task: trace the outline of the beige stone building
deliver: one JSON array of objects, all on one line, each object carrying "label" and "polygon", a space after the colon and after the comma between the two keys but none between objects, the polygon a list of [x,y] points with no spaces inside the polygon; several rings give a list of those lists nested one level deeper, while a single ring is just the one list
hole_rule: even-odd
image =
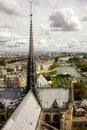
[{"label": "beige stone building", "polygon": [[[28,94],[27,94],[19,105],[15,106],[16,104],[14,103],[18,103],[23,94],[22,92],[20,95],[20,97],[18,93],[22,91],[21,90],[10,88],[6,88],[6,90],[1,89],[0,92],[0,97],[2,101],[4,100],[9,111],[7,113],[6,108],[5,110],[3,106],[3,111],[1,111],[0,115],[2,116],[4,113],[4,118],[6,123],[3,128],[1,129],[4,130],[15,130],[13,129],[20,130],[43,130],[77,130],[77,128],[82,126],[87,127],[87,100],[79,101],[74,101],[73,98],[73,90],[71,87],[66,89],[62,88],[40,88],[36,90],[36,95],[30,90]],[[10,92],[8,96],[8,91]],[[16,110],[11,108],[16,108]],[[9,120],[7,122],[6,121],[7,119]],[[12,116],[11,114],[12,113],[13,113]],[[11,115],[9,119],[8,118]],[[12,111],[15,110],[14,112]]]},{"label": "beige stone building", "polygon": [[0,79],[0,87],[13,87],[11,88],[18,87],[22,87],[26,86],[26,73],[20,73],[22,74],[18,73],[16,74],[7,74],[1,78]]},{"label": "beige stone building", "polygon": [[[20,104],[9,119],[6,124],[3,128],[2,130],[14,130],[14,128],[15,126],[16,130],[22,129],[21,130],[25,128],[25,130],[36,130],[46,130],[44,129],[50,130],[48,129],[55,130],[59,130],[57,129],[65,130],[65,127],[67,130],[71,130],[72,117],[73,103],[70,99],[69,95],[70,93],[70,89],[66,89],[60,88],[61,89],[45,88],[40,88],[37,94],[38,97],[36,97],[31,90],[29,93],[28,93]],[[67,124],[68,120],[71,123]],[[11,98],[11,95],[10,96]],[[27,125],[24,125],[25,124]]]}]

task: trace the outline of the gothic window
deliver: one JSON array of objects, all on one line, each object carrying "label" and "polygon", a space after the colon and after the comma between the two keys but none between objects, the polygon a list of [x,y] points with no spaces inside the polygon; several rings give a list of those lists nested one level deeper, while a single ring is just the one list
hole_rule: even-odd
[{"label": "gothic window", "polygon": [[45,121],[48,122],[50,121],[50,116],[51,115],[47,114],[45,116]]},{"label": "gothic window", "polygon": [[54,115],[53,120],[55,122],[59,121],[58,120],[58,115]]}]

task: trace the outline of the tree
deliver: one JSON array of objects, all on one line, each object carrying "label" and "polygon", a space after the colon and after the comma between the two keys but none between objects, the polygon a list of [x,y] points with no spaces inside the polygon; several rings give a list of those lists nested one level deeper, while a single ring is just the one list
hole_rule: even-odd
[{"label": "tree", "polygon": [[79,83],[74,83],[74,96],[75,100],[81,100],[85,98],[87,98],[87,89],[82,82],[77,82]]},{"label": "tree", "polygon": [[77,128],[77,130],[87,130],[87,127],[79,127],[81,128]]},{"label": "tree", "polygon": [[13,72],[15,70],[12,68],[7,68],[7,72]]},{"label": "tree", "polygon": [[54,69],[58,67],[58,64],[56,63],[52,63],[54,64],[50,65],[49,70],[50,70]]},{"label": "tree", "polygon": [[9,63],[7,62],[9,61],[3,61],[5,60],[1,61],[0,62],[0,66],[4,66]]},{"label": "tree", "polygon": [[58,62],[59,57],[57,55],[54,60],[54,63]]}]

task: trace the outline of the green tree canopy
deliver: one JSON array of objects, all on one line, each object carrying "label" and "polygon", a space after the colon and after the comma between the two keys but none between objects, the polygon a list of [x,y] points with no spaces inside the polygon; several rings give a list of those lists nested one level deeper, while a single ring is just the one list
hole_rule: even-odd
[{"label": "green tree canopy", "polygon": [[15,70],[12,68],[7,68],[7,72],[13,72]]},{"label": "green tree canopy", "polygon": [[74,83],[74,96],[75,100],[81,100],[85,98],[87,98],[87,89],[82,82],[77,82],[79,83]]}]

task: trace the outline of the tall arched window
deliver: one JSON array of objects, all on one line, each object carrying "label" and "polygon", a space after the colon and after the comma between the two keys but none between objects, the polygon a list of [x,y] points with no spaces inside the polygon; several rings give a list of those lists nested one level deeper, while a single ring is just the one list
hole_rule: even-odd
[{"label": "tall arched window", "polygon": [[53,120],[55,122],[59,121],[58,120],[58,115],[54,115]]},{"label": "tall arched window", "polygon": [[50,121],[50,116],[51,115],[47,114],[45,116],[45,121],[48,122]]}]

